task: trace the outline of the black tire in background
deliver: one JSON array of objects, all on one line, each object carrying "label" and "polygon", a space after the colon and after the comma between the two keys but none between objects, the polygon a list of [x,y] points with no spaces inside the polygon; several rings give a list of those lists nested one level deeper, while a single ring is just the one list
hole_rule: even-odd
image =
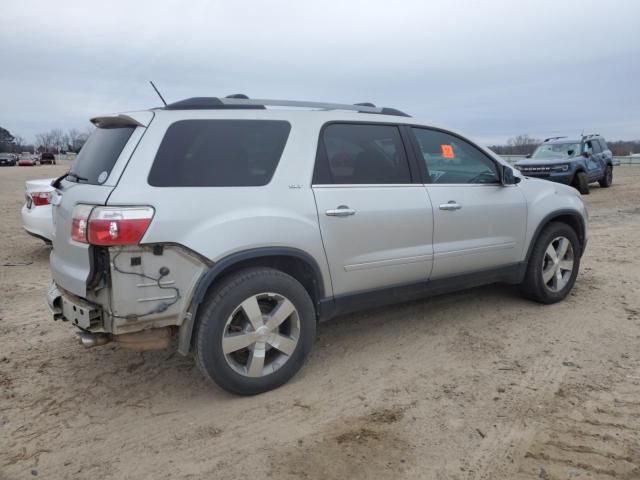
[{"label": "black tire in background", "polygon": [[[564,299],[573,287],[579,270],[581,253],[581,247],[576,232],[567,224],[559,222],[550,222],[542,231],[537,239],[530,256],[524,280],[520,286],[520,290],[523,296],[543,304],[550,304],[558,302]],[[566,285],[558,291],[553,291],[548,287],[543,279],[543,269],[545,261],[545,253],[554,240],[560,238],[565,238],[570,242],[573,253],[573,266],[570,276]]]},{"label": "black tire in background", "polygon": [[613,169],[611,165],[607,165],[604,176],[603,177],[599,182],[599,183],[602,188],[607,188],[611,186],[613,179]]},{"label": "black tire in background", "polygon": [[586,173],[582,171],[575,173],[573,185],[581,194],[586,195],[590,193],[588,179]]},{"label": "black tire in background", "polygon": [[[208,378],[227,391],[241,395],[254,395],[274,389],[285,383],[298,372],[312,348],[316,330],[316,317],[313,302],[304,287],[292,277],[278,270],[267,268],[249,268],[232,274],[221,281],[208,295],[198,314],[196,326],[195,349],[196,362],[201,370]],[[271,373],[258,377],[250,377],[240,373],[230,365],[228,357],[223,351],[223,337],[229,326],[229,320],[246,299],[266,293],[279,296],[291,302],[295,308],[299,327],[296,347],[284,363]]]}]

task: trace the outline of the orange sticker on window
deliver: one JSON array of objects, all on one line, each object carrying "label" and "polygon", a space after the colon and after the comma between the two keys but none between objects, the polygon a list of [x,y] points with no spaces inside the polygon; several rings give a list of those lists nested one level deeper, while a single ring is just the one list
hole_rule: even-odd
[{"label": "orange sticker on window", "polygon": [[453,150],[452,145],[446,144],[442,144],[441,146],[442,156],[447,159],[451,159],[455,158],[455,155]]}]

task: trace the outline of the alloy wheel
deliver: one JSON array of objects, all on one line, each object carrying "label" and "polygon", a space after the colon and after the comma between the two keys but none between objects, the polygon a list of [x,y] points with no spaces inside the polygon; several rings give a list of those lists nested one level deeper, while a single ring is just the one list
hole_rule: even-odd
[{"label": "alloy wheel", "polygon": [[249,377],[262,377],[273,373],[282,367],[289,359],[296,349],[300,336],[300,320],[298,312],[292,302],[284,296],[273,293],[261,293],[245,299],[228,318],[222,335],[222,349],[228,365],[242,375]]},{"label": "alloy wheel", "polygon": [[574,267],[575,260],[574,251],[571,242],[565,236],[560,236],[553,239],[548,246],[543,257],[542,274],[543,282],[548,289],[553,292],[559,292],[567,285],[571,278]]}]

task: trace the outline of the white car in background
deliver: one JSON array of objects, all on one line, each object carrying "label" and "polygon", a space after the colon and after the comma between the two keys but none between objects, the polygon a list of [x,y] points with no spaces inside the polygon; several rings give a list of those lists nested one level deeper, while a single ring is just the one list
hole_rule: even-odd
[{"label": "white car in background", "polygon": [[48,244],[51,244],[52,238],[53,226],[52,219],[51,194],[55,189],[50,185],[54,178],[46,179],[30,180],[25,183],[25,193],[26,201],[22,208],[22,216],[23,226],[27,233],[42,240]]}]

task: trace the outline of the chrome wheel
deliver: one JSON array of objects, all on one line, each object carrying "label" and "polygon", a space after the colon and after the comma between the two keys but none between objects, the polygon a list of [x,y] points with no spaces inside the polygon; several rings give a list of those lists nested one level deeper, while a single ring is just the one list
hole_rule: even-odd
[{"label": "chrome wheel", "polygon": [[226,360],[229,366],[242,375],[250,377],[263,377],[276,371],[286,363],[294,352],[300,337],[300,319],[297,311],[292,302],[282,295],[271,293],[261,293],[245,299],[228,318],[223,332],[222,343],[222,349]]},{"label": "chrome wheel", "polygon": [[574,267],[574,251],[571,242],[566,237],[560,236],[553,239],[548,246],[543,257],[542,273],[543,281],[547,289],[553,292],[559,292],[567,285],[570,280]]}]

